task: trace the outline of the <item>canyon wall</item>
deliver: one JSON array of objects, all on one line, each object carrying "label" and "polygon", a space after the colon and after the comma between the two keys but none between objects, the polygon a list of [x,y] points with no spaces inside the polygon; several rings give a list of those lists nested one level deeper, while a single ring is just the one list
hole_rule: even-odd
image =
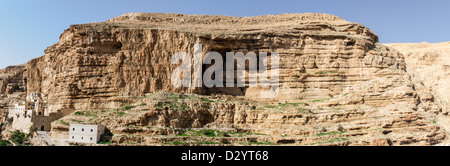
[{"label": "canyon wall", "polygon": [[[432,61],[420,68],[421,60],[411,61],[411,56],[407,54],[407,59],[397,50],[379,43],[377,35],[369,29],[359,24],[346,21],[333,15],[312,13],[272,15],[252,17],[240,17],[147,13],[130,13],[109,20],[105,22],[73,25],[62,34],[58,43],[47,48],[44,56],[29,61],[26,67],[27,93],[40,92],[48,98],[48,107],[51,112],[63,111],[63,117],[52,122],[50,136],[67,140],[70,123],[100,124],[106,126],[109,132],[106,141],[115,145],[139,144],[144,145],[198,145],[214,143],[221,145],[247,145],[269,143],[299,145],[433,145],[448,142],[448,133],[440,127],[449,127],[450,120],[446,118],[445,95],[433,86],[433,80],[426,80],[425,74],[415,70],[423,68],[429,69]],[[178,52],[186,52],[193,58],[196,44],[202,44],[202,56],[211,51],[219,52],[225,59],[226,52],[260,53],[267,52],[269,58],[275,53],[279,53],[279,92],[277,97],[272,99],[262,99],[259,92],[269,90],[260,86],[250,88],[248,79],[245,87],[209,88],[175,88],[171,82],[172,74],[180,64],[171,64],[172,55]],[[430,60],[437,55],[427,53],[421,58]],[[441,75],[435,74],[437,80],[446,79]],[[202,65],[202,73],[211,65]],[[191,74],[192,78],[196,69],[194,65]],[[269,67],[267,73],[277,70]],[[445,63],[440,68],[445,69]]]}]

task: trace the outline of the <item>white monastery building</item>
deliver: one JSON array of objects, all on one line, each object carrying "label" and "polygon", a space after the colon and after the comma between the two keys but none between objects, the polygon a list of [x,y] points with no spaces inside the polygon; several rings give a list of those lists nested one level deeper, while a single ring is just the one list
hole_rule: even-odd
[{"label": "white monastery building", "polygon": [[100,137],[105,131],[105,127],[101,125],[97,125],[79,124],[70,124],[69,133],[69,142],[86,143],[98,143],[100,139]]}]

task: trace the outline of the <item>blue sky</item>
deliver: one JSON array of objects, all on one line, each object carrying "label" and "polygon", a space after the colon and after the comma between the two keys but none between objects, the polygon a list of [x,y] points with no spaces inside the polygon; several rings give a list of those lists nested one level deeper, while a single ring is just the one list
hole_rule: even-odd
[{"label": "blue sky", "polygon": [[159,1],[153,0],[108,0],[82,0],[72,1],[50,0],[3,0],[0,4],[0,69],[10,65],[22,64],[32,59],[43,55],[46,48],[57,42],[60,34],[72,24],[77,24],[93,22],[101,22],[125,13],[134,12],[164,13],[203,14],[237,16],[251,16],[288,13],[302,13],[309,12],[334,14],[349,21],[361,23],[377,33],[382,43],[414,43],[426,41],[432,43],[450,41],[450,0],[444,0],[321,0],[228,0],[224,1],[210,0],[163,0]]}]

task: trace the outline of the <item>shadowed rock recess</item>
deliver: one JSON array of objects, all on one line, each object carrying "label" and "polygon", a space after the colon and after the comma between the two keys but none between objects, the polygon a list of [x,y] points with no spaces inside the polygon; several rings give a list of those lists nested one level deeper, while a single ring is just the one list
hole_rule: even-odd
[{"label": "shadowed rock recess", "polygon": [[[103,137],[104,143],[112,145],[342,145],[434,145],[447,140],[447,133],[433,120],[436,115],[443,115],[441,106],[436,102],[426,88],[416,88],[414,77],[407,73],[404,56],[399,52],[379,43],[377,35],[365,26],[347,21],[333,15],[307,13],[241,17],[148,13],[128,13],[105,22],[73,25],[62,34],[58,43],[46,49],[44,55],[27,63],[27,93],[39,92],[48,97],[48,109],[52,112],[62,111],[66,116],[52,123],[51,137],[68,139],[68,123],[104,124],[110,133]],[[186,52],[193,57],[195,44],[203,44],[203,54],[216,50],[223,56],[228,52],[267,52],[269,57],[273,51],[280,54],[279,93],[275,99],[259,99],[259,92],[266,89],[261,87],[243,88],[174,88],[171,83],[171,72],[180,65],[171,64],[171,56],[177,52]]]}]

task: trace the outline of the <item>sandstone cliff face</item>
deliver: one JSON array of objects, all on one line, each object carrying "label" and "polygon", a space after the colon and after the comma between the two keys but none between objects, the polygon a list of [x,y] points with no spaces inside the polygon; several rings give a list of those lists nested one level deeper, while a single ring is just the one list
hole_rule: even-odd
[{"label": "sandstone cliff face", "polygon": [[[367,28],[359,24],[348,22],[338,17],[325,14],[288,14],[272,16],[244,17],[208,16],[197,15],[129,13],[102,23],[92,23],[72,26],[62,34],[58,43],[46,49],[44,56],[28,62],[28,92],[41,92],[48,96],[50,111],[67,109],[72,110],[112,108],[131,102],[137,97],[145,94],[162,90],[186,93],[211,93],[211,89],[202,88],[193,91],[185,88],[175,89],[170,83],[171,73],[179,65],[170,65],[170,59],[174,53],[182,51],[193,55],[193,44],[203,44],[203,53],[215,50],[224,56],[226,52],[247,51],[262,52],[280,52],[280,93],[275,101],[317,99],[330,98],[340,94],[361,92],[362,97],[359,102],[383,106],[390,101],[399,99],[404,100],[402,95],[410,94],[411,87],[405,74],[405,66],[403,58],[399,53],[379,44],[377,36]],[[242,89],[230,88],[221,91],[242,95],[249,99],[258,99],[260,88],[246,88]],[[401,97],[392,98],[394,94]],[[413,96],[405,100],[413,100]]]},{"label": "sandstone cliff face", "polygon": [[2,69],[0,69],[0,123],[1,123],[5,114],[7,108],[12,106],[16,103],[20,101],[25,99],[26,89],[26,65],[18,65],[16,66],[10,66],[6,68]]}]

